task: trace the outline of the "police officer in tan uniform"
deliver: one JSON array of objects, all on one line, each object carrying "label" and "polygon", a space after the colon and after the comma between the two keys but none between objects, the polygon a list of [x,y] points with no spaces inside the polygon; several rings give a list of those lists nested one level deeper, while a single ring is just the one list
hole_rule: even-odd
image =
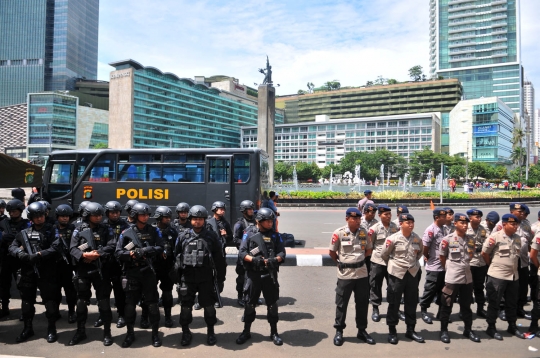
[{"label": "police officer in tan uniform", "polygon": [[519,292],[519,282],[518,263],[521,246],[521,238],[516,234],[519,224],[519,220],[515,215],[509,214],[505,214],[502,218],[502,230],[491,234],[489,238],[484,243],[482,251],[482,256],[488,266],[488,277],[486,285],[488,300],[487,318],[488,328],[486,332],[489,336],[498,340],[503,340],[502,336],[498,333],[495,325],[501,298],[505,297],[506,316],[508,323],[508,332],[520,338],[524,338],[524,336],[518,329],[516,325],[517,315],[517,303]]},{"label": "police officer in tan uniform", "polygon": [[472,275],[474,296],[477,307],[476,313],[480,317],[486,318],[487,313],[484,308],[485,302],[484,284],[485,282],[488,268],[481,254],[484,241],[486,240],[488,234],[486,228],[481,225],[483,213],[480,209],[469,209],[467,213],[469,220],[468,228],[466,234],[468,238],[474,240],[475,246],[475,250],[473,256],[470,261],[470,268]]},{"label": "police officer in tan uniform", "polygon": [[446,211],[446,222],[443,227],[443,232],[444,230],[445,235],[449,235],[455,231],[455,227],[453,223],[454,217],[454,213],[453,209],[449,207],[446,207],[442,209]]},{"label": "police officer in tan uniform", "polygon": [[[364,205],[363,210],[363,214],[360,225],[367,231],[373,226],[378,223],[377,218],[376,220],[375,216],[377,212],[377,206],[373,202],[369,202]],[[368,280],[371,270],[371,256],[368,255],[366,258],[366,265],[368,272]]]},{"label": "police officer in tan uniform", "polygon": [[399,229],[400,225],[399,218],[400,214],[404,214],[409,213],[407,206],[403,205],[401,205],[397,207],[396,212],[397,217],[392,221]]},{"label": "police officer in tan uniform", "polygon": [[472,312],[471,307],[473,287],[473,279],[469,262],[473,257],[476,250],[475,240],[466,234],[469,222],[468,216],[458,213],[454,215],[454,225],[455,231],[443,238],[439,248],[441,264],[446,268],[445,285],[442,290],[441,305],[441,329],[440,338],[443,343],[450,343],[450,337],[448,331],[448,324],[453,305],[459,293],[459,300],[460,310],[465,328],[462,335],[474,342],[480,342],[480,338],[472,330]]},{"label": "police officer in tan uniform", "polygon": [[[534,285],[534,291],[531,291],[531,295],[533,304],[533,308],[531,312],[532,319],[527,333],[525,333],[525,337],[529,338],[530,335],[534,335],[539,336],[540,332],[539,330],[538,321],[540,317],[540,301],[539,292],[538,288],[540,287],[540,279],[538,275],[536,285]],[[540,233],[536,233],[536,234],[531,245],[531,249],[530,254],[531,264],[538,270],[539,265],[540,243]]]},{"label": "police officer in tan uniform", "polygon": [[424,342],[423,338],[415,332],[416,318],[416,310],[418,303],[418,287],[419,281],[416,275],[420,275],[420,265],[418,261],[423,256],[423,246],[422,241],[418,235],[413,232],[414,226],[414,217],[410,214],[401,214],[399,218],[401,225],[400,231],[390,236],[386,240],[385,246],[381,254],[382,259],[387,262],[388,278],[387,299],[388,303],[387,320],[387,324],[389,328],[388,342],[392,344],[397,344],[398,342],[396,327],[399,322],[398,314],[401,297],[404,293],[405,299],[404,308],[407,328],[405,336],[408,338],[420,343]]},{"label": "police officer in tan uniform", "polygon": [[395,223],[391,221],[391,209],[385,205],[379,205],[378,210],[380,221],[371,227],[368,232],[368,236],[373,245],[373,250],[371,258],[371,269],[369,277],[370,289],[370,302],[373,306],[372,319],[375,323],[380,321],[379,307],[382,302],[382,287],[383,279],[386,278],[388,284],[388,276],[386,262],[382,259],[381,255],[387,237],[398,232],[399,228]]},{"label": "police officer in tan uniform", "polygon": [[356,323],[358,331],[357,338],[369,344],[375,344],[374,340],[366,331],[369,300],[369,291],[368,272],[365,262],[366,256],[371,255],[372,248],[372,244],[367,235],[367,231],[360,226],[361,212],[356,208],[349,208],[346,212],[346,219],[347,225],[335,230],[332,236],[329,253],[333,260],[337,262],[337,276],[338,278],[336,292],[336,317],[334,327],[336,331],[333,343],[337,346],[343,345],[343,331],[346,326],[345,322],[348,304],[351,295],[354,291],[355,298],[356,316]]},{"label": "police officer in tan uniform", "polygon": [[498,222],[499,222],[500,218],[499,214],[495,211],[491,211],[486,215],[485,220],[482,221],[481,224],[486,230],[487,231],[487,235],[490,235]]}]

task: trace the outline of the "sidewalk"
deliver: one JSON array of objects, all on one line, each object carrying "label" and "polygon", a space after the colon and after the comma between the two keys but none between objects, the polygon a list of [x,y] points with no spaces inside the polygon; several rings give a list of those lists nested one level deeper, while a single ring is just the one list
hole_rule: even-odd
[{"label": "sidewalk", "polygon": [[[6,201],[6,202],[12,199],[11,192],[11,190],[14,188],[0,188],[0,199],[2,199]],[[21,188],[25,191],[26,195],[25,201],[27,201],[30,196],[32,192],[32,188],[30,187],[23,187],[25,188]]]}]

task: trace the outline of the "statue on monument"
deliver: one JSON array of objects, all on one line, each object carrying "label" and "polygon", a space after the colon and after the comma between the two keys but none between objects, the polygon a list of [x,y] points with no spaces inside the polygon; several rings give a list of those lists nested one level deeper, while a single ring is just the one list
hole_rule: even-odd
[{"label": "statue on monument", "polygon": [[259,72],[265,75],[265,77],[263,83],[263,84],[267,84],[272,85],[272,73],[271,66],[270,66],[268,57],[267,55],[267,60],[266,69],[259,68]]}]

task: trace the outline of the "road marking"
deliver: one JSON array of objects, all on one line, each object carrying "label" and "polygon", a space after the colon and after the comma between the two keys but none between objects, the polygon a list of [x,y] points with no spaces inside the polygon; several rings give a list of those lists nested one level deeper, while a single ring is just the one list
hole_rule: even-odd
[{"label": "road marking", "polygon": [[322,232],[320,233],[327,234],[331,234],[334,232]]},{"label": "road marking", "polygon": [[322,266],[322,255],[305,255],[300,254],[296,255],[297,266]]}]

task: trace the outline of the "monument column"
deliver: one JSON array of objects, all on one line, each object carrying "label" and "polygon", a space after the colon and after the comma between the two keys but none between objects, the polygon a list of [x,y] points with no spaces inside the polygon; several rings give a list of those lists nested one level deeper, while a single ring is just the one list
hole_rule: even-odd
[{"label": "monument column", "polygon": [[275,139],[274,135],[275,127],[275,88],[270,84],[261,84],[258,88],[258,121],[257,148],[265,150],[269,157],[269,177],[270,185],[273,185],[274,181],[274,146]]}]

